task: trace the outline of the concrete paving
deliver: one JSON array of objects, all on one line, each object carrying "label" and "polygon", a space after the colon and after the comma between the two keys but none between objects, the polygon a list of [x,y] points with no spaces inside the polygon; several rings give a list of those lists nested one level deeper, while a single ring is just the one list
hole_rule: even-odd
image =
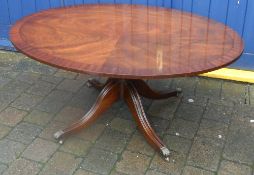
[{"label": "concrete paving", "polygon": [[239,175],[254,175],[254,85],[250,84],[199,77],[191,77],[149,81],[152,87],[159,90],[182,88],[183,92],[182,96],[165,100],[155,101],[142,99],[149,119],[156,131],[173,153],[169,162],[164,161],[146,142],[138,130],[127,108],[123,102],[119,101],[97,121],[90,127],[65,139],[61,146],[53,137],[53,133],[78,119],[87,112],[95,100],[99,92],[92,88],[88,88],[85,84],[90,76],[61,70],[41,64],[28,58],[21,54],[13,52],[0,51],[0,174],[7,175],[115,175]]}]

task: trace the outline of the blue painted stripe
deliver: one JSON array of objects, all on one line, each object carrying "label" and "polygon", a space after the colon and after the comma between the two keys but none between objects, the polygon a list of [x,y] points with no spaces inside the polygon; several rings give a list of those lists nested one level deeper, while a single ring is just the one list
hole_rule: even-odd
[{"label": "blue painted stripe", "polygon": [[132,0],[132,4],[136,4],[147,5],[148,4],[148,0]]},{"label": "blue painted stripe", "polygon": [[70,6],[75,5],[75,1],[73,0],[64,0],[64,6]]},{"label": "blue painted stripe", "polygon": [[11,42],[9,40],[5,39],[0,39],[0,45],[7,47],[9,46],[13,46]]},{"label": "blue painted stripe", "polygon": [[172,8],[180,10],[182,10],[183,6],[183,0],[173,0],[172,3]]},{"label": "blue painted stripe", "polygon": [[0,37],[0,49],[4,50],[15,51],[16,51],[16,50],[10,41],[6,39],[1,39]]},{"label": "blue painted stripe", "polygon": [[[238,34],[242,35],[244,23],[245,13],[246,8],[247,0],[229,0],[228,13],[227,23],[226,24],[228,25],[238,32]],[[237,3],[240,2],[239,4]]]},{"label": "blue painted stripe", "polygon": [[63,7],[64,5],[64,1],[62,0],[50,0],[50,7],[52,8]]},{"label": "blue painted stripe", "polygon": [[131,0],[116,0],[114,1],[118,4],[131,4]]},{"label": "blue painted stripe", "polygon": [[248,70],[252,70],[253,72],[254,68],[254,55],[252,54],[243,54],[240,58],[239,60],[238,60],[234,63],[229,66],[230,68],[241,69]]},{"label": "blue painted stripe", "polygon": [[21,1],[22,9],[22,16],[26,16],[36,12],[36,4],[34,0],[23,0]]},{"label": "blue painted stripe", "polygon": [[16,22],[16,21],[22,17],[22,5],[20,0],[8,0],[9,12],[10,17],[10,21],[12,24]]},{"label": "blue painted stripe", "polygon": [[193,5],[192,12],[202,16],[204,16],[208,17],[209,15],[210,10],[210,6],[211,0],[195,0],[197,1],[193,1]]},{"label": "blue painted stripe", "polygon": [[36,0],[36,4],[35,2],[36,7],[36,11],[41,11],[47,9],[51,8],[50,7],[50,1],[48,0]]},{"label": "blue painted stripe", "polygon": [[85,2],[82,0],[75,0],[75,4],[77,5],[82,4]]},{"label": "blue painted stripe", "polygon": [[185,11],[190,12],[192,11],[193,4],[193,0],[186,0],[188,1],[183,1],[183,5],[182,9]]},{"label": "blue painted stripe", "polygon": [[3,39],[8,39],[9,37],[9,30],[11,26],[12,25],[0,25],[0,38]]},{"label": "blue painted stripe", "polygon": [[84,4],[94,4],[99,3],[99,0],[84,0]]},{"label": "blue painted stripe", "polygon": [[151,6],[159,6],[159,7],[163,6],[163,0],[148,0],[148,5]]},{"label": "blue painted stripe", "polygon": [[210,18],[214,19],[215,20],[225,24],[227,20],[226,17],[227,19],[228,8],[228,4],[230,0],[223,0],[225,1],[219,0],[213,0],[211,1],[210,14]]},{"label": "blue painted stripe", "polygon": [[244,32],[243,36],[245,43],[245,52],[252,53],[254,53],[254,11],[253,6],[254,8],[254,2],[253,0],[249,0],[248,3],[248,7],[246,16],[245,21]]},{"label": "blue painted stripe", "polygon": [[4,25],[10,24],[10,22],[9,9],[7,0],[0,0],[0,24],[3,24],[1,25],[6,24]]},{"label": "blue painted stripe", "polygon": [[104,4],[102,3],[110,4],[114,4],[115,2],[115,0],[100,0],[100,3]]},{"label": "blue painted stripe", "polygon": [[172,6],[172,0],[164,0],[164,5],[163,3],[164,7],[171,8]]}]

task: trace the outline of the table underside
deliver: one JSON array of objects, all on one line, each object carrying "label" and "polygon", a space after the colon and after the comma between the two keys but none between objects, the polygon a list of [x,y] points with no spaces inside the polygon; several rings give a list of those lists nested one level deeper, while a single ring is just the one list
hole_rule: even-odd
[{"label": "table underside", "polygon": [[155,149],[161,153],[165,160],[169,161],[170,151],[157,135],[154,131],[146,116],[141,100],[141,96],[151,99],[164,99],[177,96],[180,92],[180,90],[169,92],[157,92],[153,90],[147,85],[145,81],[141,80],[115,79],[110,78],[103,84],[94,79],[88,79],[88,85],[92,86],[101,91],[95,103],[87,113],[79,120],[68,127],[55,133],[54,136],[57,140],[58,138],[61,144],[63,138],[70,134],[79,130],[87,127],[94,121],[101,116],[101,114],[107,110],[112,104],[121,98],[125,101],[131,113],[137,124],[139,129],[143,134],[150,145]]}]

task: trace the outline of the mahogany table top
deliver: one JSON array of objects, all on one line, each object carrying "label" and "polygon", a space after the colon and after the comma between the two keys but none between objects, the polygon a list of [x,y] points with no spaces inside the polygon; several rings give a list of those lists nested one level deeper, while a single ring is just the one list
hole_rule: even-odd
[{"label": "mahogany table top", "polygon": [[85,73],[118,78],[143,79],[169,78],[170,77],[194,75],[223,67],[231,63],[239,57],[243,50],[243,41],[237,33],[228,27],[222,24],[207,18],[198,16],[190,13],[170,9],[155,7],[136,5],[114,5],[85,5],[54,9],[48,10],[33,14],[22,19],[13,26],[10,32],[10,38],[16,48],[23,53],[34,59],[47,64],[68,70]]}]

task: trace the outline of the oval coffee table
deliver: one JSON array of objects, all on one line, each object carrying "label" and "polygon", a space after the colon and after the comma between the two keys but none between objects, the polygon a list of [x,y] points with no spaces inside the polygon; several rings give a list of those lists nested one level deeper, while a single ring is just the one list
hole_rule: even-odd
[{"label": "oval coffee table", "polygon": [[93,79],[89,80],[89,84],[102,90],[95,103],[85,116],[69,127],[55,133],[55,138],[59,139],[73,132],[88,126],[115,102],[120,98],[124,99],[140,129],[149,143],[156,149],[168,160],[170,151],[156,134],[149,123],[142,105],[140,96],[153,99],[163,99],[178,95],[177,91],[163,93],[152,90],[143,79],[156,79],[196,75],[223,67],[231,63],[239,57],[243,50],[243,42],[237,33],[228,27],[212,20],[186,12],[170,9],[137,5],[83,5],[70,7],[47,10],[26,17],[16,23],[10,31],[10,38],[16,48],[21,52],[30,57],[43,63],[67,70],[94,75],[108,77],[106,83],[102,84]]}]

